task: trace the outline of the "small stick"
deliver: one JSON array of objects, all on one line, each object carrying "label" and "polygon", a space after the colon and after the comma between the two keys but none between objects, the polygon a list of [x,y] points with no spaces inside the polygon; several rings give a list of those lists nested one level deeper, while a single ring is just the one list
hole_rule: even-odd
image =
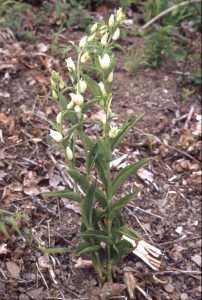
[{"label": "small stick", "polygon": [[126,206],[126,210],[134,217],[135,217],[136,220],[145,233],[148,237],[152,244],[154,245],[154,244],[153,240],[152,240],[144,226],[143,226],[135,214],[127,207]]},{"label": "small stick", "polygon": [[195,105],[196,104],[192,105],[187,117],[186,121],[184,125],[184,129],[188,129],[188,127],[190,122],[195,109]]},{"label": "small stick", "polygon": [[131,204],[126,205],[129,207],[131,207],[136,210],[139,210],[153,216],[161,219],[163,219],[165,218],[159,215],[154,214],[143,209],[137,206],[137,207]]},{"label": "small stick", "polygon": [[182,242],[194,240],[199,239],[201,239],[201,237],[199,236],[195,237],[193,237],[181,239],[175,239],[175,240],[162,243],[158,244],[161,246],[168,245],[174,243]]},{"label": "small stick", "polygon": [[190,1],[185,1],[175,5],[171,7],[170,7],[159,14],[157,15],[149,21],[143,26],[142,25],[142,29],[146,29],[147,28],[161,18],[172,11],[178,8],[189,4],[201,2],[201,0],[188,0]]}]

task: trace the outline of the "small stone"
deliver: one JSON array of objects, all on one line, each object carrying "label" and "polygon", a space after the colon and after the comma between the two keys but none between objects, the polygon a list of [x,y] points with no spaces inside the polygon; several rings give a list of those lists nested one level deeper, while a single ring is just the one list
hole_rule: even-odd
[{"label": "small stone", "polygon": [[172,293],[174,290],[174,286],[172,284],[168,284],[164,286],[164,290],[169,293]]},{"label": "small stone", "polygon": [[188,298],[188,294],[184,293],[182,294],[181,295],[180,299],[183,300],[187,300]]}]

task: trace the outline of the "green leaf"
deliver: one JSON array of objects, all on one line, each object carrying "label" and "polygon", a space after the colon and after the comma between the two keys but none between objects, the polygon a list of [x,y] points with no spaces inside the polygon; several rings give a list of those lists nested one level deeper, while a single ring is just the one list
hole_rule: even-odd
[{"label": "green leaf", "polygon": [[129,227],[125,226],[121,226],[123,227],[119,227],[119,228],[115,230],[118,232],[133,240],[140,240],[141,238],[139,234],[133,229]]},{"label": "green leaf", "polygon": [[107,197],[111,197],[112,195],[112,187],[111,180],[109,176],[107,170],[108,166],[108,162],[107,164],[99,154],[95,162],[97,170],[98,170],[100,177],[104,185]]},{"label": "green leaf", "polygon": [[120,256],[125,255],[131,252],[131,251],[133,247],[133,246],[129,241],[125,240],[120,240],[122,241],[117,242],[115,245],[118,250]]},{"label": "green leaf", "polygon": [[145,158],[141,160],[128,166],[127,166],[118,172],[117,176],[115,178],[112,183],[113,194],[119,189],[128,178],[129,177],[139,169],[151,159],[149,158]]},{"label": "green leaf", "polygon": [[123,208],[137,195],[138,191],[131,193],[126,196],[123,197],[114,203],[113,203],[109,209],[109,219],[112,220],[113,220],[116,215],[117,217],[117,213],[118,215],[122,209]]},{"label": "green leaf", "polygon": [[[89,184],[88,180],[87,180],[85,175],[78,174],[75,170],[68,168],[66,170],[71,177],[83,188],[85,192],[87,192],[89,188]],[[99,203],[102,207],[102,208],[106,208],[108,204],[107,200],[103,192],[98,188],[96,188],[95,192],[95,196]]]},{"label": "green leaf", "polygon": [[92,246],[87,242],[80,242],[73,254],[74,257],[79,256],[82,254],[92,252],[98,251],[101,247],[98,245]]},{"label": "green leaf", "polygon": [[88,137],[89,136],[84,133],[83,135],[85,140],[85,142],[89,150],[93,149],[92,148],[95,144],[95,142]]},{"label": "green leaf", "polygon": [[100,100],[98,99],[95,99],[91,100],[85,103],[84,104],[82,107],[82,112],[83,114],[86,113],[87,110],[94,104]]},{"label": "green leaf", "polygon": [[0,222],[0,229],[5,237],[7,238],[11,238],[10,237],[8,230],[7,230],[5,225],[4,222]]},{"label": "green leaf", "polygon": [[17,223],[17,222],[16,218],[15,218],[11,216],[6,218],[5,219],[7,224],[9,224],[18,234],[18,235],[22,237],[22,234]]},{"label": "green leaf", "polygon": [[71,253],[74,251],[67,248],[63,247],[49,248],[45,248],[39,247],[38,249],[44,253],[52,254],[59,253]]},{"label": "green leaf", "polygon": [[76,192],[72,192],[68,190],[65,189],[63,190],[58,191],[54,192],[50,192],[42,194],[44,195],[44,196],[49,198],[50,197],[66,198],[68,199],[73,200],[80,203],[81,202],[81,198],[80,194]]},{"label": "green leaf", "polygon": [[99,151],[103,156],[106,161],[109,162],[112,160],[112,152],[110,148],[110,146],[104,138],[100,138],[98,137],[97,141],[99,149]]},{"label": "green leaf", "polygon": [[98,146],[96,142],[91,149],[88,155],[87,165],[86,169],[87,167],[87,173],[90,174],[90,170],[91,171],[96,158],[97,150],[98,152]]},{"label": "green leaf", "polygon": [[120,130],[115,138],[110,140],[111,148],[111,150],[114,150],[127,134],[132,127],[141,119],[144,114],[142,114],[138,116],[132,120],[128,123],[125,124]]},{"label": "green leaf", "polygon": [[187,51],[183,48],[179,47],[181,48],[177,48],[173,53],[173,57],[178,60],[184,60],[185,59],[187,55]]},{"label": "green leaf", "polygon": [[87,227],[89,226],[90,228],[92,225],[92,218],[93,208],[93,204],[95,197],[95,196],[96,182],[92,183],[86,195],[82,204],[82,218],[84,222]]},{"label": "green leaf", "polygon": [[83,73],[82,77],[85,81],[86,82],[91,94],[92,94],[93,97],[97,97],[98,96],[102,97],[102,92],[100,88],[100,87],[97,82],[87,75],[84,75]]},{"label": "green leaf", "polygon": [[101,230],[88,230],[86,231],[81,233],[80,235],[83,237],[88,237],[96,239],[94,240],[102,241],[108,244],[109,245],[111,245],[113,243],[110,237],[108,237],[107,233],[105,231]]}]

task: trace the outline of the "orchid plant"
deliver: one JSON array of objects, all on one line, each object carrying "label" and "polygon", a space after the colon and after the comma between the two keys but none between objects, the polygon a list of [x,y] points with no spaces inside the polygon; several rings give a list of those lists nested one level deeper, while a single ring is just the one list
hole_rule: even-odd
[{"label": "orchid plant", "polygon": [[[81,239],[76,249],[71,251],[73,256],[79,256],[86,253],[90,254],[94,268],[98,276],[98,280],[101,285],[107,280],[111,280],[113,268],[117,263],[121,256],[133,251],[133,245],[130,240],[140,240],[139,234],[133,229],[124,224],[120,211],[137,195],[137,190],[118,198],[117,193],[128,178],[146,163],[149,159],[143,159],[126,166],[113,177],[110,168],[113,152],[130,130],[142,116],[139,116],[131,120],[126,120],[121,127],[112,126],[113,119],[111,110],[113,74],[115,65],[115,59],[112,51],[120,35],[120,28],[124,21],[124,14],[121,7],[115,13],[111,15],[105,24],[94,23],[90,30],[90,34],[81,38],[79,45],[75,47],[78,54],[77,63],[70,56],[66,61],[67,67],[72,85],[72,91],[67,98],[65,94],[67,90],[63,80],[57,72],[53,71],[51,78],[52,98],[57,101],[60,111],[56,118],[56,122],[51,122],[53,128],[50,132],[50,136],[63,150],[67,166],[66,171],[74,181],[74,191],[64,190],[47,194],[47,196],[64,197],[78,202],[81,208],[82,223],[79,235]],[[85,114],[93,105],[97,105],[102,111],[104,116],[100,123],[100,134],[94,139],[84,131]],[[77,155],[76,144],[78,138],[82,141],[85,163],[85,172],[79,171],[76,167],[76,159]],[[96,80],[85,73],[86,68],[96,71]],[[67,130],[65,123],[66,118],[71,124]],[[92,99],[88,100],[86,94],[90,94]]]}]

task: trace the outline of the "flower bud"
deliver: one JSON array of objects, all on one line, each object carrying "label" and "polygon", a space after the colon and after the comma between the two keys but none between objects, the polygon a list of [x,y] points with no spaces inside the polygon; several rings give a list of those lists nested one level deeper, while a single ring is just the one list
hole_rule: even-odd
[{"label": "flower bud", "polygon": [[111,127],[109,133],[109,137],[113,139],[114,138],[116,137],[119,131],[118,127]]},{"label": "flower bud", "polygon": [[55,90],[54,91],[53,89],[52,94],[53,99],[58,100],[58,96]]},{"label": "flower bud", "polygon": [[96,35],[96,33],[93,34],[87,38],[88,43],[89,42],[93,41]]},{"label": "flower bud", "polygon": [[59,78],[59,73],[54,70],[53,70],[51,75],[53,80],[53,81],[57,81]]},{"label": "flower bud", "polygon": [[110,65],[110,58],[108,54],[103,54],[105,55],[101,58],[99,55],[99,62],[102,69],[108,69]]},{"label": "flower bud", "polygon": [[103,96],[106,96],[106,92],[105,87],[103,83],[104,82],[101,82],[98,84],[101,90]]},{"label": "flower bud", "polygon": [[78,94],[72,93],[68,94],[70,95],[71,99],[76,105],[81,106],[83,104],[84,100],[83,96],[81,94],[77,93]]},{"label": "flower bud", "polygon": [[113,70],[112,72],[110,72],[109,76],[108,74],[107,82],[111,83],[113,80]]},{"label": "flower bud", "polygon": [[120,30],[118,27],[117,29],[113,35],[112,38],[113,41],[119,40],[118,39],[120,36]]},{"label": "flower bud", "polygon": [[55,81],[51,78],[50,80],[51,84],[51,88],[54,89],[56,89],[56,85]]},{"label": "flower bud", "polygon": [[75,65],[71,57],[65,60],[67,65],[67,67],[69,70],[70,71],[75,71],[76,69]]},{"label": "flower bud", "polygon": [[86,63],[90,58],[89,54],[90,53],[86,52],[81,56],[81,63]]},{"label": "flower bud", "polygon": [[99,30],[101,35],[105,33],[107,31],[107,27],[108,26],[105,25],[101,26]]},{"label": "flower bud", "polygon": [[73,159],[73,155],[72,151],[70,147],[67,147],[66,150],[66,154],[69,161],[71,161]]},{"label": "flower bud", "polygon": [[60,78],[59,87],[61,90],[64,89],[65,84],[64,83],[63,79]]},{"label": "flower bud", "polygon": [[77,104],[74,108],[75,112],[77,112],[79,115],[81,112],[81,107],[78,105]]},{"label": "flower bud", "polygon": [[109,19],[108,24],[110,28],[114,26],[114,14],[111,14],[110,18]]},{"label": "flower bud", "polygon": [[74,101],[72,99],[67,106],[66,108],[69,110],[71,110],[74,106]]},{"label": "flower bud", "polygon": [[58,143],[62,141],[63,137],[61,133],[57,131],[51,130],[50,131],[50,135],[57,143],[58,141]]},{"label": "flower bud", "polygon": [[91,27],[90,32],[93,33],[97,30],[97,23],[96,23]]},{"label": "flower bud", "polygon": [[102,46],[106,46],[109,34],[107,32],[102,36],[101,40],[101,44]]},{"label": "flower bud", "polygon": [[62,114],[60,111],[56,117],[56,120],[57,124],[61,124],[62,120]]},{"label": "flower bud", "polygon": [[85,81],[81,79],[80,80],[77,85],[76,88],[77,86],[77,91],[81,93],[84,93],[87,88],[87,85]]},{"label": "flower bud", "polygon": [[124,13],[123,12],[122,8],[119,8],[116,14],[116,21],[118,24],[122,23],[125,17]]},{"label": "flower bud", "polygon": [[82,37],[79,43],[79,47],[82,48],[86,45],[87,40],[87,36],[83,36],[85,37]]}]

